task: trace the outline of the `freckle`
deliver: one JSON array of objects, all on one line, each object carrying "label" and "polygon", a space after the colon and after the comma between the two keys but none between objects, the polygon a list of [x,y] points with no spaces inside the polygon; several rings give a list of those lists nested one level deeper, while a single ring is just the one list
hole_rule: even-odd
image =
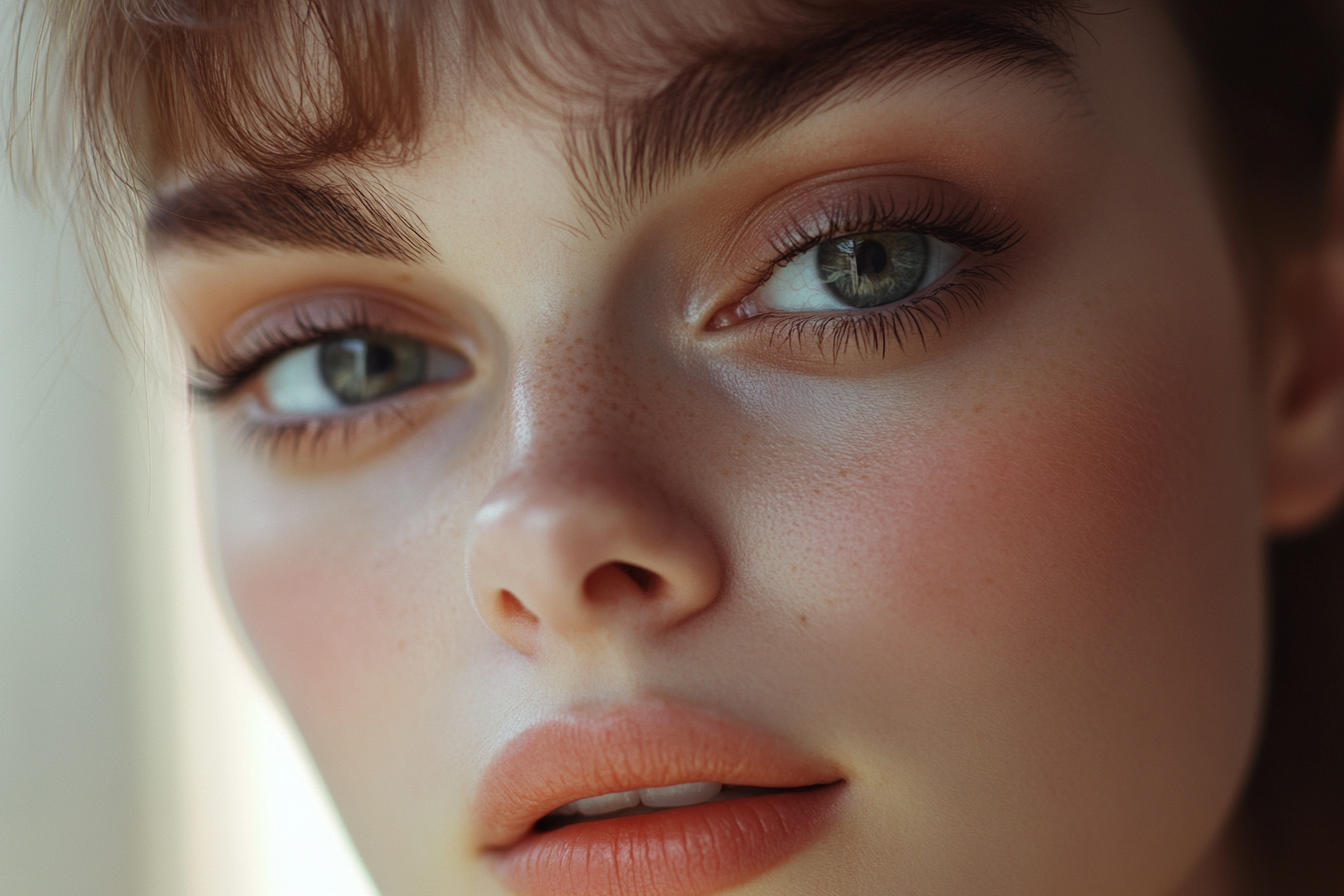
[{"label": "freckle", "polygon": [[398,651],[405,652],[407,646],[407,642],[403,639],[398,641]]},{"label": "freckle", "polygon": [[842,478],[848,478],[849,474],[848,470],[842,469],[837,474]]},{"label": "freckle", "polygon": [[973,409],[973,413],[981,413],[984,409],[984,403],[975,405]]},{"label": "freckle", "polygon": [[799,618],[800,623],[805,624],[807,623],[807,616],[803,613]]},{"label": "freckle", "polygon": [[405,273],[403,273],[396,276],[395,280],[400,283],[411,283],[412,279],[410,275]]}]

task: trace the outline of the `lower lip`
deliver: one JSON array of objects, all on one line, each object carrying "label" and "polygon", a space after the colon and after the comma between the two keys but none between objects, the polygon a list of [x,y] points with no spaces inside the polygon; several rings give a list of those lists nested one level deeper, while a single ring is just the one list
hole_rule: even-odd
[{"label": "lower lip", "polygon": [[833,818],[843,785],[833,785],[812,790],[784,792],[704,804],[654,813],[580,823],[528,837],[496,855],[496,872],[507,886],[521,896],[701,896],[749,881],[789,858],[819,836]]}]

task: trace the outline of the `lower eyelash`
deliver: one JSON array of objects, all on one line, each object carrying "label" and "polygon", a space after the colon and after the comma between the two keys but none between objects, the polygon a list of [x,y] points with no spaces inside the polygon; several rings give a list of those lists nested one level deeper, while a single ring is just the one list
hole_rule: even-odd
[{"label": "lower eyelash", "polygon": [[902,351],[915,339],[926,349],[930,330],[938,337],[952,324],[954,311],[962,315],[971,310],[983,311],[985,291],[1011,278],[1008,269],[1000,264],[983,264],[961,271],[954,281],[915,298],[883,308],[843,313],[832,312],[808,314],[769,312],[759,315],[751,324],[771,326],[769,347],[779,344],[797,350],[812,346],[833,363],[853,348],[862,356],[873,355],[885,357],[890,346]]},{"label": "lower eyelash", "polygon": [[334,447],[346,453],[358,449],[358,442],[377,432],[376,440],[396,437],[398,432],[413,429],[417,422],[408,410],[393,403],[386,404],[337,416],[309,417],[281,420],[255,420],[245,423],[242,438],[244,444],[255,448],[270,458],[315,460]]}]

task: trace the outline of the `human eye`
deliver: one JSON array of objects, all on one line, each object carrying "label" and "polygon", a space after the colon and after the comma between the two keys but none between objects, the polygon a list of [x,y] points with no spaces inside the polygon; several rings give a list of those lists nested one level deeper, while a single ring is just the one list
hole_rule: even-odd
[{"label": "human eye", "polygon": [[284,352],[264,369],[257,393],[262,406],[274,414],[292,416],[341,413],[429,383],[454,381],[463,376],[469,366],[466,358],[459,353],[407,337],[388,334],[352,332],[337,335]]},{"label": "human eye", "polygon": [[708,321],[708,331],[762,328],[769,347],[819,352],[833,362],[850,350],[883,356],[912,342],[927,347],[931,338],[943,335],[959,312],[982,307],[987,288],[1005,278],[1008,270],[997,258],[1021,239],[1021,229],[1002,214],[938,187],[900,189],[857,191],[824,200],[809,215],[787,210],[772,217],[785,221],[766,241],[775,255],[749,285],[746,295],[718,309]]},{"label": "human eye", "polygon": [[757,290],[756,300],[762,308],[778,312],[846,311],[882,307],[907,299],[941,280],[967,253],[964,249],[922,233],[907,231],[877,231],[828,240],[778,267],[770,278]]},{"label": "human eye", "polygon": [[293,454],[330,455],[335,448],[352,455],[413,427],[446,386],[462,385],[475,373],[469,353],[463,346],[416,331],[424,328],[398,324],[392,319],[374,320],[363,304],[328,306],[318,303],[315,308],[286,309],[258,324],[234,345],[217,347],[208,361],[200,358],[192,386],[193,396],[209,408],[236,410],[243,418],[245,439],[271,451]]}]

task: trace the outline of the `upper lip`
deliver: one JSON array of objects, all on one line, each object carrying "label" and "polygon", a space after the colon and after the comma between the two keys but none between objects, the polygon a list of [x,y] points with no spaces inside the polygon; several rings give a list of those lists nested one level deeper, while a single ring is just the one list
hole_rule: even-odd
[{"label": "upper lip", "polygon": [[572,801],[603,794],[701,781],[769,788],[792,788],[836,782],[843,777],[831,763],[808,756],[784,741],[739,722],[668,703],[651,701],[613,710],[576,710],[529,727],[503,747],[486,768],[476,795],[473,813],[482,844],[486,849],[507,847],[523,838],[542,817]]}]

